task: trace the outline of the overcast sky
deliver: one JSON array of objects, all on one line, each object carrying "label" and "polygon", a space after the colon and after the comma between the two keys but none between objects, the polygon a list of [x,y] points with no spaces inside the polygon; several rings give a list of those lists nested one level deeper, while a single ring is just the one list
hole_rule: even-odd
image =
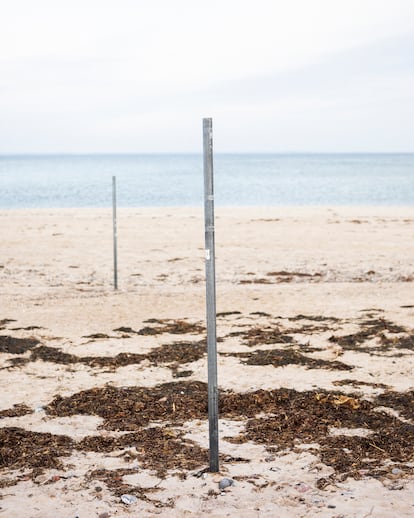
[{"label": "overcast sky", "polygon": [[414,0],[406,0],[108,0],[0,0],[0,153],[119,152],[199,152],[202,146],[201,118],[213,117],[215,151],[257,152],[414,151]]}]

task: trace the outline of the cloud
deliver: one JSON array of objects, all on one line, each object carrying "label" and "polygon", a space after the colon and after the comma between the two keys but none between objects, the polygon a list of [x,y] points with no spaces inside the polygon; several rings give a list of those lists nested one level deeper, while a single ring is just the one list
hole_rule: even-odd
[{"label": "cloud", "polygon": [[[0,112],[0,152],[39,151],[199,151],[199,125],[202,116],[214,116],[223,150],[283,150],[287,149],[322,150],[363,147],[382,149],[390,135],[389,150],[407,144],[407,134],[413,132],[413,124],[405,114],[412,113],[414,5],[411,1],[368,0],[343,2],[338,0],[292,0],[288,2],[231,0],[202,3],[187,0],[146,2],[139,0],[93,0],[68,2],[15,0],[4,7],[0,24]],[[395,127],[398,117],[402,121],[400,131]],[[388,125],[380,124],[380,115]]]}]

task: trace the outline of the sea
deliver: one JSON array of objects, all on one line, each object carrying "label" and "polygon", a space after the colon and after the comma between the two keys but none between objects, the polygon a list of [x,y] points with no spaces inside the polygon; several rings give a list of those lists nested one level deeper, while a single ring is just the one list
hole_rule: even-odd
[{"label": "sea", "polygon": [[[92,207],[112,207],[113,176],[116,178],[116,198],[118,207],[192,207],[203,206],[203,158],[201,154],[104,154],[98,155],[0,155],[0,209]],[[395,154],[226,154],[216,153],[213,161],[215,204],[221,206],[327,206],[340,205],[405,206],[414,205],[414,153]]]}]

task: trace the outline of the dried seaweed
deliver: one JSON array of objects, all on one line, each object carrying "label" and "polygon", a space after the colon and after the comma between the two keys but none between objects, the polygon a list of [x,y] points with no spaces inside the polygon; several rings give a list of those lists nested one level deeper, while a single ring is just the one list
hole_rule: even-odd
[{"label": "dried seaweed", "polygon": [[82,359],[74,355],[67,353],[65,353],[54,347],[45,346],[41,346],[36,348],[31,352],[30,359],[31,361],[35,361],[40,360],[49,362],[62,364],[66,365],[74,363],[82,362]]},{"label": "dried seaweed", "polygon": [[188,377],[192,375],[194,371],[190,370],[186,370],[182,371],[174,370],[173,375],[174,378],[179,378]]},{"label": "dried seaweed", "polygon": [[[355,396],[346,395],[340,392],[319,391],[311,391],[299,392],[293,389],[279,389],[270,391],[264,390],[259,390],[247,393],[227,392],[220,397],[220,412],[227,417],[254,417],[260,414],[272,414],[278,419],[285,421],[299,414],[311,420],[320,417],[324,423],[331,419],[331,424],[340,423],[342,427],[348,425],[358,427],[380,422],[383,416],[374,412],[367,421],[367,413],[373,408],[372,404]],[[295,427],[287,424],[292,441],[295,437]],[[354,412],[355,407],[361,410],[358,414]],[[302,426],[306,428],[305,421]]]},{"label": "dried seaweed", "polygon": [[191,470],[207,464],[208,458],[208,451],[200,447],[190,440],[183,438],[183,433],[175,431],[168,427],[151,427],[116,438],[111,437],[89,436],[77,442],[66,436],[47,433],[30,432],[20,428],[0,428],[0,468],[23,469],[21,468],[60,469],[64,468],[60,457],[70,456],[73,450],[101,452],[111,452],[115,450],[126,450],[119,455],[124,457],[126,461],[134,459],[138,461],[141,469],[150,469],[162,478],[168,470]]},{"label": "dried seaweed", "polygon": [[74,442],[71,438],[61,435],[54,435],[50,433],[41,433],[28,431],[21,428],[13,427],[8,428],[0,428],[0,468],[6,467],[14,469],[29,468],[54,468],[59,469],[63,467],[59,457],[65,456],[69,456],[74,446]]},{"label": "dried seaweed", "polygon": [[368,382],[351,379],[343,379],[341,380],[337,380],[332,382],[333,385],[338,386],[343,386],[345,385],[357,387],[360,386],[370,386],[368,387],[387,389],[388,387],[389,386],[381,383]]},{"label": "dried seaweed", "polygon": [[140,335],[157,335],[166,333],[173,334],[200,334],[205,332],[205,327],[200,325],[187,322],[183,320],[173,320],[175,321],[165,320],[150,319],[145,322],[148,323],[158,323],[162,325],[155,327],[145,327],[136,332]]},{"label": "dried seaweed", "polygon": [[385,331],[396,334],[406,332],[406,328],[402,326],[396,324],[386,319],[383,318],[379,319],[374,319],[366,320],[362,322],[362,326],[366,326],[372,329],[373,334],[379,334]]},{"label": "dried seaweed", "polygon": [[113,330],[115,332],[119,332],[133,334],[137,333],[138,332],[134,330],[130,327],[124,327],[122,326]]},{"label": "dried seaweed", "polygon": [[[285,389],[239,393],[221,390],[219,404],[221,418],[247,419],[246,428],[239,436],[226,439],[234,443],[250,441],[265,445],[271,451],[293,449],[299,444],[318,443],[321,461],[334,468],[337,475],[360,477],[362,472],[374,476],[386,468],[386,460],[403,464],[413,461],[414,426],[377,408],[383,406],[397,410],[402,417],[413,420],[414,392],[385,392],[369,402],[356,395],[324,390],[301,392]],[[207,420],[207,385],[202,382],[179,380],[152,387],[133,387],[123,388],[108,386],[82,391],[68,397],[56,396],[46,408],[47,413],[54,416],[97,415],[104,419],[102,428],[130,432],[118,437],[90,436],[77,443],[68,437],[30,432],[16,428],[0,428],[0,467],[41,469],[61,466],[60,457],[67,456],[75,449],[108,453],[117,450],[124,459],[137,461],[139,466],[165,476],[167,470],[184,470],[195,469],[207,463],[207,452],[184,437],[175,427],[195,419]],[[121,353],[114,357],[75,356],[52,347],[40,346],[38,342],[16,354],[32,349],[30,359],[65,364],[79,363],[92,367],[115,368],[148,360],[152,365],[168,365],[173,371],[173,376],[180,378],[193,374],[188,370],[178,371],[179,366],[199,360],[207,353],[205,339],[197,342],[178,342],[157,347],[145,354]],[[326,329],[324,324],[320,327],[306,324],[299,329],[282,329],[275,326],[255,327],[227,335],[238,336],[245,345],[286,344],[296,347],[226,354],[240,358],[247,365],[279,365],[298,364],[309,368],[340,369],[353,369],[341,362],[320,360],[300,354],[313,348],[295,343],[292,334]],[[360,322],[361,329],[355,334],[330,338],[345,349],[361,351],[387,350],[391,348],[412,349],[414,336],[388,336],[408,333],[406,329],[384,319],[371,318]],[[147,326],[137,332],[128,327],[121,327],[113,331],[131,334],[175,334],[204,332],[204,327],[179,320],[164,320],[150,319]],[[127,492],[145,499],[147,491],[124,483],[123,475],[137,471],[131,470],[101,470],[93,472],[90,477],[104,481],[117,495]],[[372,433],[368,436],[330,435],[330,428],[362,428]],[[383,384],[352,380],[337,380],[334,385],[370,386],[377,388],[388,388]],[[298,315],[290,321],[340,322],[332,317]],[[0,417],[22,415],[30,410],[22,404],[3,411]],[[377,337],[377,344],[366,347],[364,342]],[[0,352],[3,339],[24,340],[0,336]],[[17,358],[11,360],[26,362],[28,358]],[[228,311],[221,316],[240,314]],[[108,335],[95,334],[88,337],[104,337]],[[256,316],[269,316],[258,311]]]},{"label": "dried seaweed", "polygon": [[296,334],[309,335],[315,333],[325,332],[330,330],[329,326],[325,324],[316,325],[312,324],[305,324],[300,327],[296,328],[292,328],[285,331],[287,333],[292,334]]},{"label": "dried seaweed", "polygon": [[97,339],[106,339],[111,338],[110,336],[104,333],[94,333],[94,334],[83,336],[82,337],[82,338]]},{"label": "dried seaweed", "polygon": [[[371,470],[380,466],[387,460],[398,462],[412,462],[414,455],[412,447],[414,436],[414,426],[403,423],[396,419],[375,410],[375,404],[339,393],[317,392],[305,392],[301,393],[291,390],[273,391],[273,398],[268,393],[256,393],[257,405],[272,416],[249,420],[246,427],[246,432],[235,438],[226,439],[238,443],[248,440],[263,444],[272,450],[283,450],[294,447],[298,443],[319,443],[321,460],[334,468],[337,472],[359,477],[358,470],[365,469]],[[329,436],[329,427],[342,428],[365,428],[374,432],[368,437]],[[268,405],[273,399],[273,404]]]},{"label": "dried seaweed", "polygon": [[391,339],[383,335],[379,338],[381,339],[381,343],[387,350],[392,348],[403,349],[414,351],[414,335],[410,335],[402,337],[396,337]]},{"label": "dried seaweed", "polygon": [[[270,451],[292,449],[299,444],[319,443],[321,461],[334,468],[338,475],[360,477],[363,470],[374,477],[387,461],[406,463],[413,461],[414,426],[378,410],[378,405],[387,405],[400,411],[401,415],[412,418],[414,393],[387,393],[370,402],[353,395],[327,391],[312,391],[298,392],[292,389],[269,390],[262,390],[246,393],[223,391],[220,395],[220,413],[222,417],[234,419],[248,418],[245,431],[237,437],[230,437],[225,439],[235,443],[250,441],[265,445]],[[113,430],[134,431],[118,437],[88,436],[78,443],[67,437],[29,432],[16,428],[0,428],[0,465],[15,468],[30,467],[35,468],[60,467],[60,457],[69,455],[72,449],[101,452],[119,451],[126,461],[134,460],[143,468],[153,470],[160,476],[165,476],[167,470],[190,470],[207,464],[207,451],[185,438],[182,432],[173,427],[194,419],[207,419],[207,385],[199,382],[175,382],[150,388],[136,387],[125,388],[107,387],[83,391],[66,398],[58,396],[46,407],[49,415],[65,416],[79,414],[99,415],[104,418],[104,427]],[[330,435],[328,431],[332,428],[363,428],[373,433],[367,437]],[[108,486],[112,488],[125,489],[120,475],[116,483],[109,481]],[[112,476],[113,472],[101,472],[102,477]],[[169,423],[162,426],[152,426],[157,422]]]},{"label": "dried seaweed", "polygon": [[44,328],[34,325],[32,326],[22,327],[10,328],[11,331],[21,331],[19,330],[29,331],[42,329]]},{"label": "dried seaweed", "polygon": [[326,321],[329,322],[340,322],[340,319],[335,317],[329,317],[318,315],[317,316],[313,315],[306,315],[300,314],[293,317],[290,317],[288,320],[292,321],[305,320],[320,322]]},{"label": "dried seaweed", "polygon": [[[366,352],[370,353],[375,352],[374,350],[379,348],[374,346],[368,347],[360,347],[364,342],[375,337],[383,338],[384,331],[396,334],[406,332],[404,327],[396,325],[385,319],[373,319],[369,320],[363,321],[361,325],[362,329],[356,333],[343,336],[331,336],[328,341],[336,343],[341,346],[345,350],[357,350],[361,352]],[[384,343],[382,339],[382,344],[384,347]]]},{"label": "dried seaweed", "polygon": [[321,444],[320,453],[322,462],[334,468],[337,473],[345,473],[356,478],[361,478],[361,469],[366,474],[370,473],[375,476],[376,470],[384,465],[384,461],[390,461],[400,463],[410,463],[413,459],[414,426],[401,423],[392,425],[394,426],[380,430],[368,437],[342,437],[336,436],[318,440]]},{"label": "dried seaweed", "polygon": [[146,493],[153,491],[128,484],[123,481],[123,476],[137,473],[140,469],[136,468],[121,468],[113,470],[103,469],[97,469],[88,474],[88,480],[93,481],[98,480],[104,482],[109,489],[117,496],[119,497],[124,494],[128,494],[133,495],[142,500],[153,503],[155,503],[150,499],[148,497]]},{"label": "dried seaweed", "polygon": [[142,469],[149,469],[156,472],[158,476],[164,477],[168,470],[192,470],[208,463],[208,451],[188,439],[183,439],[183,433],[166,426],[156,426],[147,428],[115,438],[95,436],[85,437],[76,447],[80,450],[102,452],[108,452],[120,449],[126,449],[125,456],[126,460],[136,460]]},{"label": "dried seaweed", "polygon": [[0,322],[0,329],[4,329],[7,324],[12,322],[16,322],[17,321],[13,319],[9,319],[5,318],[7,319],[1,319]]},{"label": "dried seaweed", "polygon": [[241,358],[243,363],[249,365],[272,365],[275,367],[280,367],[288,365],[301,365],[305,366],[309,369],[322,369],[320,368],[331,370],[352,370],[353,367],[338,361],[330,361],[308,357],[296,351],[290,350],[278,350],[273,349],[269,350],[256,350],[251,352],[233,353],[224,353],[225,356],[231,356]]},{"label": "dried seaweed", "polygon": [[27,406],[28,405],[22,404],[14,404],[12,408],[7,409],[0,411],[0,418],[5,417],[18,417],[32,413],[32,409]]},{"label": "dried seaweed", "polygon": [[0,352],[6,353],[17,354],[23,354],[28,350],[33,348],[41,342],[33,338],[17,338],[9,336],[0,335]]},{"label": "dried seaweed", "polygon": [[203,357],[206,353],[206,344],[204,340],[200,342],[176,342],[172,344],[166,344],[154,349],[147,354],[125,353],[120,353],[113,357],[86,356],[82,357],[63,352],[53,347],[43,346],[38,347],[33,350],[30,357],[31,361],[39,360],[66,365],[77,363],[82,363],[91,367],[103,367],[116,369],[117,368],[129,365],[138,364],[145,360],[149,361],[155,365],[164,364],[172,364],[171,367],[175,370],[179,364],[188,363],[196,361]]},{"label": "dried seaweed", "polygon": [[166,420],[172,422],[180,422],[196,418],[204,418],[207,414],[207,388],[205,384],[200,382],[183,382],[167,383],[151,388],[137,387],[119,388],[111,386],[86,390],[65,398],[58,396],[45,408],[49,415],[68,416],[77,414],[98,415],[104,419],[103,427],[112,430],[136,430],[152,421]]},{"label": "dried seaweed", "polygon": [[414,390],[412,390],[404,393],[392,391],[387,391],[377,396],[375,400],[375,404],[379,406],[383,406],[392,408],[398,411],[403,417],[407,419],[414,420]]},{"label": "dried seaweed", "polygon": [[297,282],[299,279],[309,281],[315,282],[319,282],[322,278],[322,274],[318,272],[316,273],[295,272],[283,271],[273,271],[268,273],[265,275],[272,277],[276,277],[276,283],[286,283],[294,281]]},{"label": "dried seaweed", "polygon": [[294,342],[293,338],[287,334],[283,332],[277,327],[267,327],[265,328],[255,327],[245,331],[239,331],[230,333],[228,336],[240,336],[244,340],[244,344],[249,346],[271,344],[281,343],[290,344]]},{"label": "dried seaweed", "polygon": [[271,284],[271,282],[269,279],[265,278],[258,278],[254,279],[243,279],[239,281],[239,284]]},{"label": "dried seaweed", "polygon": [[177,342],[170,344],[165,344],[149,352],[145,357],[147,359],[152,363],[156,365],[166,363],[182,364],[194,362],[202,358],[207,353],[207,347],[205,339],[198,342]]},{"label": "dried seaweed", "polygon": [[5,369],[10,369],[14,367],[22,367],[28,363],[30,362],[30,358],[28,358],[17,356],[18,357],[11,358],[7,360],[7,361],[9,365],[6,367],[3,368]]}]

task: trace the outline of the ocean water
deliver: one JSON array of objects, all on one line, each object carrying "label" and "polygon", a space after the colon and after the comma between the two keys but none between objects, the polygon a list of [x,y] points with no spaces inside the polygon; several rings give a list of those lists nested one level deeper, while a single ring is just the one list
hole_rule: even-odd
[{"label": "ocean water", "polygon": [[[203,206],[203,160],[201,154],[143,154],[139,155],[38,155],[0,156],[0,208],[110,207],[112,203],[112,175],[117,177],[117,202],[119,207]],[[372,205],[393,206],[414,204],[414,154],[215,154],[214,162],[215,204],[221,206],[340,205]]]}]

